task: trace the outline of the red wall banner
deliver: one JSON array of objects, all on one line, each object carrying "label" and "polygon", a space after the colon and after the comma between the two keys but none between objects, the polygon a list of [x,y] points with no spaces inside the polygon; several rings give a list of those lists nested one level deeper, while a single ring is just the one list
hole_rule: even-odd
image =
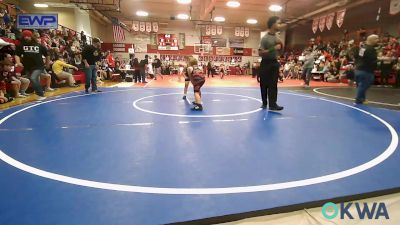
[{"label": "red wall banner", "polygon": [[[152,46],[148,45],[148,49],[147,53],[152,54],[179,55],[201,55],[194,52],[194,46],[187,46],[183,49],[177,50],[161,50],[153,49],[149,48]],[[243,48],[243,54],[240,53],[241,56],[252,56],[252,48]],[[226,54],[230,56],[235,56],[234,48],[230,48],[230,54]],[[209,55],[217,55],[216,48],[217,47],[213,47],[213,49],[212,54],[206,54]]]}]

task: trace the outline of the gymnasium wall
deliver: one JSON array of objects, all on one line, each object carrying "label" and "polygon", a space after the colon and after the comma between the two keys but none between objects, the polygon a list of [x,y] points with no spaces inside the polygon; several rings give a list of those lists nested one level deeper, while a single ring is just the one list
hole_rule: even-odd
[{"label": "gymnasium wall", "polygon": [[[59,24],[75,30],[79,32],[83,30],[88,35],[94,37],[100,37],[103,42],[108,43],[113,43],[114,41],[112,27],[111,23],[105,21],[90,11],[86,11],[75,8],[59,8],[55,7],[43,8],[34,8],[32,2],[30,2],[20,4],[25,11],[32,13],[57,13],[59,16]],[[185,33],[186,46],[191,47],[200,42],[201,38],[201,29],[193,23],[185,21],[170,21],[167,23],[160,23],[159,28],[159,33],[174,34]],[[150,43],[150,35],[146,33],[137,33],[125,31],[126,40],[121,43],[135,44],[134,45],[146,50],[136,53],[137,58],[144,58],[147,48]],[[246,38],[244,42],[244,48],[258,49],[260,41],[260,30],[252,30],[250,27],[250,37]],[[229,47],[229,38],[234,36],[234,27],[224,27],[222,38],[227,39],[227,47]],[[248,56],[242,56],[242,63],[251,62],[258,60],[258,57]],[[128,59],[128,53],[117,53],[117,56]],[[162,51],[158,51],[154,52],[151,52],[151,55],[157,54],[155,55],[166,54]],[[177,50],[176,54],[184,54]]]},{"label": "gymnasium wall", "polygon": [[[158,33],[170,34],[174,34],[185,33],[186,44],[187,48],[186,50],[180,51],[150,51],[149,49],[150,55],[171,54],[180,54],[184,55],[193,53],[193,51],[188,50],[188,48],[192,48],[195,44],[200,43],[201,35],[201,31],[195,27],[192,23],[188,24],[187,22],[172,22],[167,25],[160,25]],[[150,43],[150,35],[146,33],[137,33],[125,31],[126,40],[122,43],[134,44],[136,49],[147,49],[147,47]],[[251,48],[258,49],[260,40],[260,31],[252,30],[249,38],[246,38],[244,44],[244,48]],[[103,42],[110,43],[114,42],[112,32],[112,28],[110,24],[107,28],[102,28],[106,31],[100,36]],[[223,33],[221,37],[226,39],[229,47],[229,37],[234,37],[234,28],[228,28],[224,28]],[[258,57],[246,56],[242,56],[242,64],[250,61],[251,63],[259,58]],[[141,51],[134,54],[140,59],[144,58],[148,51],[144,50],[147,52]],[[116,53],[117,56],[127,59],[129,55],[126,53]]]},{"label": "gymnasium wall", "polygon": [[[364,4],[360,6],[347,10],[343,25],[340,29],[336,24],[336,20],[330,32],[326,28],[322,33],[318,30],[315,35],[312,31],[312,22],[311,20],[302,25],[297,26],[288,30],[287,35],[287,46],[293,48],[302,49],[310,38],[321,36],[323,40],[327,41],[336,40],[341,40],[344,36],[344,30],[347,29],[349,33],[349,39],[357,39],[357,31],[363,26],[370,34],[374,31],[383,32],[387,32],[395,36],[400,36],[400,13],[393,16],[389,14],[390,0],[381,0]],[[379,21],[376,20],[379,7],[381,7],[381,12]]]}]

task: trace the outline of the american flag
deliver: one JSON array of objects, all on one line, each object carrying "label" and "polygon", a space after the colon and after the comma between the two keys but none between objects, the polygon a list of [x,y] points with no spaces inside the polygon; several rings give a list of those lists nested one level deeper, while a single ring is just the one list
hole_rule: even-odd
[{"label": "american flag", "polygon": [[123,28],[121,27],[117,18],[113,17],[112,19],[113,27],[113,33],[114,41],[117,42],[121,42],[125,40],[125,34]]}]

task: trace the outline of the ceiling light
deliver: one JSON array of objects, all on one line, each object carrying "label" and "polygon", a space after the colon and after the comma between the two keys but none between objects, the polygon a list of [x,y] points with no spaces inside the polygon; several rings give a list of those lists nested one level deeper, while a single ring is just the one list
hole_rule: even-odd
[{"label": "ceiling light", "polygon": [[249,24],[256,24],[259,22],[255,19],[248,19],[247,22]]},{"label": "ceiling light", "polygon": [[282,10],[282,6],[278,5],[271,5],[269,8],[270,11],[276,12],[280,12]]},{"label": "ceiling light", "polygon": [[46,8],[49,6],[46,4],[37,3],[33,5],[35,6],[34,7],[42,8]]},{"label": "ceiling light", "polygon": [[183,20],[188,20],[189,19],[189,15],[185,14],[178,14],[177,17],[178,19]]},{"label": "ceiling light", "polygon": [[148,16],[148,12],[144,11],[138,11],[137,10],[136,15],[142,17],[147,17]]},{"label": "ceiling light", "polygon": [[236,1],[229,1],[225,4],[229,7],[236,8],[240,6],[240,2]]},{"label": "ceiling light", "polygon": [[180,4],[190,4],[191,2],[191,0],[178,0],[176,1]]},{"label": "ceiling light", "polygon": [[217,22],[224,22],[225,20],[225,18],[220,16],[218,16],[214,18],[214,21]]}]

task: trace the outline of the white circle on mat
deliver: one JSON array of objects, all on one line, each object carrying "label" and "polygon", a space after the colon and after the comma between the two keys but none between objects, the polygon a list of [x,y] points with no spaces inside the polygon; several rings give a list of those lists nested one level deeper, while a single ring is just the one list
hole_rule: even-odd
[{"label": "white circle on mat", "polygon": [[[53,180],[75,185],[99,189],[117,191],[140,193],[155,194],[184,195],[205,195],[228,194],[245,193],[269,191],[293,188],[328,182],[351,176],[362,172],[374,167],[389,158],[396,150],[398,145],[399,139],[397,132],[390,124],[381,118],[371,113],[356,107],[335,101],[319,98],[318,100],[329,102],[353,109],[370,116],[384,125],[389,131],[391,135],[391,141],[388,147],[379,155],[375,158],[365,163],[349,169],[331,174],[300,180],[269,184],[252,186],[229,187],[221,188],[172,188],[154,187],[138,186],[110,183],[100,182],[76,178],[50,172],[33,167],[16,160],[0,150],[0,159],[12,166],[28,173]],[[40,105],[61,100],[85,96],[84,94],[78,96],[66,97],[39,103],[25,107],[8,115],[0,120],[0,125],[17,114]],[[285,92],[280,93],[296,96],[305,97],[309,98],[311,96]]]},{"label": "white circle on mat", "polygon": [[[182,93],[168,93],[166,94],[162,94],[147,96],[139,99],[133,102],[133,107],[139,110],[147,113],[165,116],[177,117],[196,118],[208,118],[223,117],[227,117],[240,116],[255,113],[261,111],[262,109],[258,107],[256,109],[249,111],[237,113],[225,114],[203,115],[195,115],[181,114],[177,114],[158,112],[142,108],[142,107],[138,106],[138,103],[146,99],[162,96],[178,95],[182,95]],[[245,98],[257,101],[262,104],[262,101],[256,98],[242,95],[234,94],[220,93],[206,92],[202,92],[202,94],[214,95],[218,95],[233,96],[238,97]]]}]

